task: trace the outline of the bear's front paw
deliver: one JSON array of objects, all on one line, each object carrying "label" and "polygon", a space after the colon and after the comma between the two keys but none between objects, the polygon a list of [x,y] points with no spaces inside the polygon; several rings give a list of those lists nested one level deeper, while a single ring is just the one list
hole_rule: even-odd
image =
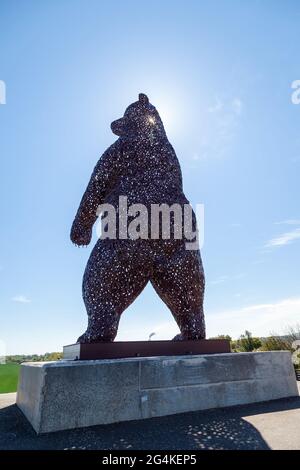
[{"label": "bear's front paw", "polygon": [[76,245],[79,246],[85,246],[89,245],[90,242],[92,237],[92,229],[84,229],[79,225],[74,222],[72,226],[70,237],[72,242]]}]

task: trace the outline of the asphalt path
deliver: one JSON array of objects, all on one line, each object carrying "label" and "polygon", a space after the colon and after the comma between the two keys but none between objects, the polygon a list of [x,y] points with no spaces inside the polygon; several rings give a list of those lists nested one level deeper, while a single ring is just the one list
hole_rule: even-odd
[{"label": "asphalt path", "polygon": [[300,397],[279,400],[249,405],[187,413],[152,419],[97,426],[45,434],[37,436],[29,423],[15,404],[15,394],[1,394],[0,399],[0,449],[14,450],[18,449],[35,450],[60,449],[135,450],[171,450],[232,449],[236,450],[287,449],[300,449]]}]

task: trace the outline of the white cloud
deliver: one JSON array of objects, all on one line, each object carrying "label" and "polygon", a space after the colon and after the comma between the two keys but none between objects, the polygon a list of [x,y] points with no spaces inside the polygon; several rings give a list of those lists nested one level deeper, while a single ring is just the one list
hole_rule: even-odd
[{"label": "white cloud", "polygon": [[129,329],[124,329],[120,328],[116,340],[119,341],[127,341],[148,340],[150,333],[155,333],[155,336],[153,336],[153,340],[170,340],[180,332],[175,320],[169,320],[171,321],[166,321],[159,324],[148,325],[146,328],[142,321],[141,324]]},{"label": "white cloud", "polygon": [[288,219],[283,221],[277,222],[274,223],[277,225],[300,225],[300,219]]},{"label": "white cloud", "polygon": [[[284,334],[289,326],[294,326],[299,324],[300,312],[300,297],[283,299],[277,302],[261,304],[256,304],[238,309],[230,309],[222,311],[213,312],[205,311],[207,338],[223,334],[228,334],[233,338],[237,338],[247,330],[251,331],[254,336],[267,336],[273,333]],[[149,333],[154,332],[156,333],[152,340],[170,340],[179,332],[178,328],[174,320],[171,319],[160,324],[147,325],[147,333],[145,333],[145,325],[141,324],[133,328],[127,330],[119,331],[117,341],[142,340],[148,339]]]},{"label": "white cloud", "polygon": [[201,133],[200,140],[197,144],[197,153],[201,154],[201,159],[218,158],[222,158],[231,152],[232,148],[238,129],[243,104],[240,98],[236,97],[224,100],[216,97],[214,103],[208,107],[203,123],[203,132]]},{"label": "white cloud", "polygon": [[232,107],[235,114],[240,115],[242,111],[243,104],[241,100],[238,98],[234,98],[232,102]]},{"label": "white cloud", "polygon": [[161,324],[157,324],[153,329],[153,332],[155,332],[155,339],[161,339],[164,337],[170,336],[173,337],[179,333],[179,329],[175,321],[171,321],[173,322],[165,322]]},{"label": "white cloud", "polygon": [[220,276],[220,277],[212,281],[211,282],[212,285],[217,285],[223,283],[229,279],[229,277],[227,276]]},{"label": "white cloud", "polygon": [[245,277],[246,275],[246,273],[238,273],[238,274],[230,276],[226,275],[221,276],[218,278],[210,282],[213,285],[217,285],[223,283],[227,281],[232,281],[241,279]]},{"label": "white cloud", "polygon": [[299,323],[300,313],[300,297],[296,298],[288,298],[274,303],[258,304],[238,309],[217,312],[211,314],[207,313],[206,317],[208,336],[214,336],[220,334],[228,334],[234,338],[239,337],[246,329],[252,332],[253,335],[262,336],[267,336],[275,332],[280,334],[284,333],[287,327],[295,325]]},{"label": "white cloud", "polygon": [[13,296],[12,301],[20,303],[29,303],[32,301],[25,296],[23,295],[18,295],[14,297]]},{"label": "white cloud", "polygon": [[214,113],[218,112],[223,109],[224,104],[217,96],[215,99],[215,104],[209,107],[208,110],[209,113]]},{"label": "white cloud", "polygon": [[[215,100],[215,104],[209,107],[208,110],[209,113],[217,113],[223,110],[224,110],[229,113],[228,105],[227,107],[227,111],[225,110],[226,104],[220,98],[216,97]],[[230,106],[233,111],[236,115],[240,115],[242,111],[243,106],[243,102],[242,101],[239,97],[235,97],[231,102]]]},{"label": "white cloud", "polygon": [[281,246],[283,246],[289,244],[294,241],[298,239],[300,239],[300,227],[298,228],[297,228],[292,231],[284,233],[279,236],[272,239],[268,241],[265,245],[266,248]]}]

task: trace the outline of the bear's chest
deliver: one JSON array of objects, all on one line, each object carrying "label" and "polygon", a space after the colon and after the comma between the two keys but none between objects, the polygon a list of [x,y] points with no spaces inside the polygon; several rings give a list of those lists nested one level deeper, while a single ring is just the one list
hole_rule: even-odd
[{"label": "bear's chest", "polygon": [[164,173],[169,171],[170,169],[171,162],[154,151],[149,151],[145,150],[145,151],[132,152],[128,151],[123,153],[123,174],[128,176],[142,174],[146,173],[150,175],[154,178],[157,173]]}]

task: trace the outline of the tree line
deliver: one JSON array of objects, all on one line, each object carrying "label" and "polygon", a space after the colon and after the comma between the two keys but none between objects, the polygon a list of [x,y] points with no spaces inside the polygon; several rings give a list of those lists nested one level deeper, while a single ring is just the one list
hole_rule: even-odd
[{"label": "tree line", "polygon": [[298,354],[294,352],[293,344],[296,340],[300,340],[300,326],[295,327],[289,327],[285,335],[281,336],[274,334],[268,337],[254,337],[251,332],[247,330],[236,340],[232,339],[229,335],[219,335],[211,339],[227,339],[230,343],[232,353],[233,352],[248,352],[271,351],[287,350],[293,353],[293,360],[296,368],[300,368],[300,349],[297,349]]},{"label": "tree line", "polygon": [[52,361],[56,361],[62,359],[63,353],[61,352],[47,352],[47,353],[40,355],[36,354],[28,355],[12,355],[6,356],[5,361],[7,363],[15,363],[20,364],[23,362],[37,362]]},{"label": "tree line", "polygon": [[[289,327],[285,335],[281,336],[274,334],[268,337],[254,337],[251,332],[247,330],[237,339],[232,339],[232,336],[221,334],[215,337],[208,339],[227,339],[230,343],[232,353],[233,352],[250,352],[287,350],[294,353],[293,342],[300,339],[300,325],[296,327]],[[14,355],[6,356],[6,363],[12,363],[33,362],[56,361],[62,359],[64,353],[60,352],[48,352],[41,355],[36,354],[28,355]],[[300,368],[300,349],[298,349],[299,353],[297,354],[293,354],[294,363],[297,368]]]}]

